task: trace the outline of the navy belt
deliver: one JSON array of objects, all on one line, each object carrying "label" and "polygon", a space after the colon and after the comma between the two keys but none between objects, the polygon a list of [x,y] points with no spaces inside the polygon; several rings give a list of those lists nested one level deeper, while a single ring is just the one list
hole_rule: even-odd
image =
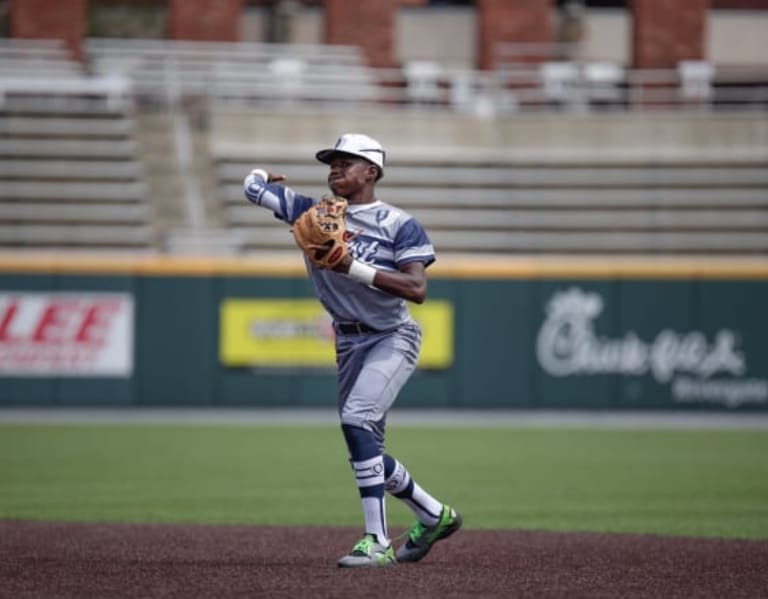
[{"label": "navy belt", "polygon": [[341,333],[347,335],[355,335],[375,333],[382,332],[377,329],[371,327],[361,322],[351,322],[349,323],[336,323],[336,329]]}]

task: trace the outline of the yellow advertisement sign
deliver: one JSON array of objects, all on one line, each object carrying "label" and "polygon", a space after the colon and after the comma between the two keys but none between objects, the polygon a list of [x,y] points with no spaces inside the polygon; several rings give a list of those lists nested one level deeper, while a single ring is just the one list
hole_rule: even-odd
[{"label": "yellow advertisement sign", "polygon": [[[331,319],[315,299],[270,299],[266,300],[230,298],[220,304],[220,360],[225,366],[242,367],[246,366],[335,367],[334,336]],[[436,369],[449,367],[453,360],[453,305],[447,301],[430,301],[425,304],[409,306],[411,313],[422,329],[423,336],[419,367]]]}]

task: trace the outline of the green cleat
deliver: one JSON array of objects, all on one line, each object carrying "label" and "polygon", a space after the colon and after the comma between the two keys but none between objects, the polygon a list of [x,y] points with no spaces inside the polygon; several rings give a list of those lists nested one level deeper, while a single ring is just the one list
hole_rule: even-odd
[{"label": "green cleat", "polygon": [[339,559],[338,566],[346,568],[365,567],[387,567],[397,564],[392,545],[384,546],[378,543],[373,534],[366,534],[361,540],[357,542],[350,553]]},{"label": "green cleat", "polygon": [[425,557],[435,543],[450,536],[462,526],[462,516],[448,505],[444,505],[438,523],[433,526],[428,526],[418,521],[409,532],[407,542],[396,551],[397,562],[416,562]]}]

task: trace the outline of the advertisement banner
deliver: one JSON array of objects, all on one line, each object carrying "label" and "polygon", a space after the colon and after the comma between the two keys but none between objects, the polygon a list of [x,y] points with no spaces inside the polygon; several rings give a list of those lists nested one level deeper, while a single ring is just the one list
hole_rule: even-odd
[{"label": "advertisement banner", "polygon": [[[693,322],[683,327],[691,302],[684,289],[668,290],[663,302],[657,301],[661,294],[656,293],[655,310],[648,309],[651,303],[625,297],[621,303],[614,305],[599,292],[575,287],[556,290],[546,303],[544,319],[539,327],[535,343],[536,359],[540,368],[549,378],[567,380],[568,389],[556,389],[547,381],[542,381],[560,397],[576,397],[579,382],[589,385],[586,389],[594,395],[600,381],[612,377],[620,377],[619,389],[623,389],[627,404],[648,405],[656,397],[679,406],[714,405],[730,408],[768,405],[768,380],[763,372],[758,374],[750,367],[763,355],[750,352],[750,343],[760,337],[753,322],[749,329],[726,325],[751,316],[748,309],[742,315],[718,309],[714,315],[724,323],[716,325]],[[605,313],[613,317],[613,329],[600,333],[598,326]],[[663,322],[663,310],[676,315],[674,325]],[[629,323],[631,317],[644,325],[640,331]],[[643,291],[635,284],[634,293]],[[675,303],[681,307],[675,312]]]},{"label": "advertisement banner", "polygon": [[79,376],[130,377],[133,370],[134,303],[131,295],[120,293],[94,293],[82,292],[50,293],[0,292],[0,377]]},{"label": "advertisement banner", "polygon": [[[275,366],[286,367],[335,367],[334,336],[331,319],[315,299],[271,299],[267,300],[228,298],[220,304],[220,360],[223,365],[234,367]],[[421,325],[423,336],[419,367],[437,369],[449,367],[453,360],[453,305],[446,301],[431,301],[427,304],[409,307],[414,318]]]}]

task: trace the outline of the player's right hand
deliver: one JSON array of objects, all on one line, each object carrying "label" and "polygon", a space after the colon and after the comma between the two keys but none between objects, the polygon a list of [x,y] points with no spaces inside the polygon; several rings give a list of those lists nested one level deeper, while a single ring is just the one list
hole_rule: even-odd
[{"label": "player's right hand", "polygon": [[283,181],[287,179],[286,175],[282,174],[277,174],[269,172],[263,169],[256,168],[252,170],[250,174],[257,176],[263,179],[268,183]]}]

